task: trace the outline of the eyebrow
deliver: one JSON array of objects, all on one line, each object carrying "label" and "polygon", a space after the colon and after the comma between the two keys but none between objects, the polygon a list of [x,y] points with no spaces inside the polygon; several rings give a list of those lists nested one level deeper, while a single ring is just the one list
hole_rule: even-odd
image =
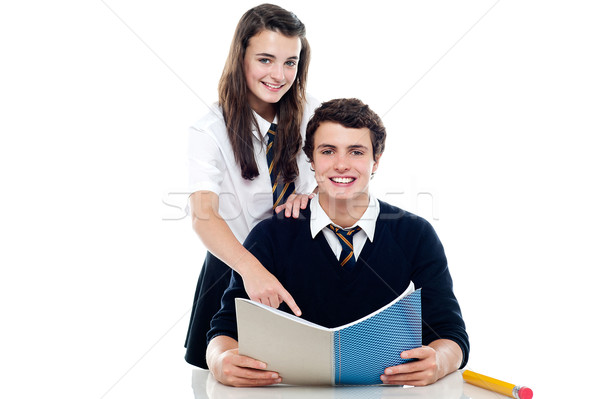
[{"label": "eyebrow", "polygon": [[[345,147],[348,149],[352,150],[356,149],[367,150],[369,149],[365,146],[356,144],[358,145],[352,145]],[[322,148],[338,148],[336,145],[324,143],[317,146],[317,149]]]},{"label": "eyebrow", "polygon": [[[265,57],[274,58],[278,58],[274,55],[269,53],[257,53],[259,54],[255,54],[255,56]],[[300,58],[297,56],[293,56],[286,58],[289,60],[296,60]]]}]

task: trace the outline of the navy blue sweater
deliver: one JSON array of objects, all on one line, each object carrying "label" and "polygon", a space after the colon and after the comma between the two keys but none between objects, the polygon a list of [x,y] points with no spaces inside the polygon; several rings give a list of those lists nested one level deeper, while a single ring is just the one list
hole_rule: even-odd
[{"label": "navy blue sweater", "polygon": [[[463,352],[462,368],[468,362],[469,342],[459,305],[453,293],[451,279],[443,247],[433,228],[426,220],[379,200],[380,204],[380,214],[377,221],[373,242],[367,240],[353,269],[349,271],[341,267],[321,231],[313,240],[310,231],[310,207],[302,211],[299,219],[283,218],[281,214],[258,224],[250,233],[244,245],[282,284],[290,293],[302,311],[302,318],[329,328],[337,327],[356,320],[376,310],[390,302],[403,292],[412,279],[416,288],[422,288],[423,344],[427,345],[437,339],[443,338],[452,340],[460,346]],[[241,277],[233,271],[230,283],[222,298],[222,308],[213,319],[207,337],[208,341],[217,335],[225,335],[238,339],[235,312],[235,297],[247,298]],[[279,308],[291,314],[289,307],[284,303]]]}]

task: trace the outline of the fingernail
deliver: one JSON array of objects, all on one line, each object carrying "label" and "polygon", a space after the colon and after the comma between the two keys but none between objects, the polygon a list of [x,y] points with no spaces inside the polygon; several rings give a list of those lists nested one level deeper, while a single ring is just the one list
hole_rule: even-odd
[{"label": "fingernail", "polygon": [[278,374],[274,373],[271,375],[271,378],[275,379],[278,378]]}]

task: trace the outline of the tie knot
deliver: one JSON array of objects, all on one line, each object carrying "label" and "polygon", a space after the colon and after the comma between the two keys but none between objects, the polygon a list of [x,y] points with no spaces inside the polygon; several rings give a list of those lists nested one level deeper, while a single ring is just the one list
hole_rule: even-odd
[{"label": "tie knot", "polygon": [[356,262],[354,255],[354,249],[352,241],[352,235],[356,232],[360,231],[360,227],[357,227],[350,230],[345,230],[330,224],[327,227],[334,232],[338,239],[342,247],[341,253],[339,259],[341,266],[346,266],[346,271],[352,268]]},{"label": "tie knot", "polygon": [[329,224],[327,228],[331,229],[334,233],[339,234],[345,237],[349,237],[353,234],[361,230],[362,229],[358,226],[351,230],[345,230],[341,228],[337,227],[332,224]]}]

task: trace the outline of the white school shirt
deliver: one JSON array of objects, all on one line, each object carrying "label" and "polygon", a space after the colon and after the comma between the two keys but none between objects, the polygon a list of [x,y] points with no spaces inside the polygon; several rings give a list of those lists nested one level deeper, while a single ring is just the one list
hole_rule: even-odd
[{"label": "white school shirt", "polygon": [[[240,166],[236,163],[231,144],[229,140],[221,108],[215,103],[206,114],[189,129],[188,158],[189,182],[189,194],[199,191],[209,191],[219,195],[219,214],[225,220],[237,239],[242,243],[252,228],[262,220],[272,216],[273,199],[271,182],[266,159],[267,132],[271,124],[254,112],[260,131],[253,130],[254,153],[260,175],[252,180],[242,179]],[[310,193],[317,186],[307,158],[301,149],[297,157],[299,174],[295,181],[295,189],[297,193]],[[315,109],[319,104],[313,97],[307,97],[307,103],[301,125],[302,145],[304,144],[306,126]]]},{"label": "white school shirt", "polygon": [[[379,201],[371,195],[369,197],[369,204],[366,210],[359,220],[352,226],[344,230],[350,230],[360,225],[361,230],[353,234],[352,239],[355,260],[357,260],[367,240],[373,241],[377,219],[379,215],[380,211]],[[310,207],[311,212],[310,229],[313,240],[319,232],[322,231],[329,245],[337,259],[339,260],[342,250],[342,246],[334,232],[326,226],[330,224],[343,229],[342,227],[332,222],[319,203],[318,194],[311,200]]]}]

